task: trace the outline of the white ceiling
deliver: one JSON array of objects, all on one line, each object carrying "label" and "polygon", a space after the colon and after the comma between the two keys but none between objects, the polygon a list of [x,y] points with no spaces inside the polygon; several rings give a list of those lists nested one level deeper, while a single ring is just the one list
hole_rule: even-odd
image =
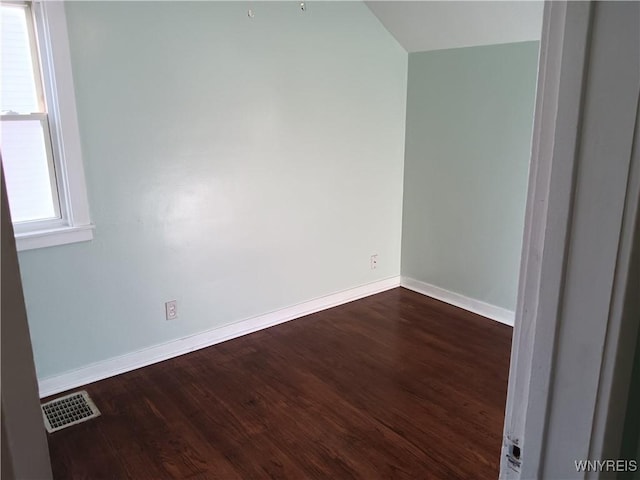
[{"label": "white ceiling", "polygon": [[397,1],[366,1],[367,5],[389,31],[408,52],[416,52],[441,49],[536,40],[540,39],[541,34],[543,1]]}]

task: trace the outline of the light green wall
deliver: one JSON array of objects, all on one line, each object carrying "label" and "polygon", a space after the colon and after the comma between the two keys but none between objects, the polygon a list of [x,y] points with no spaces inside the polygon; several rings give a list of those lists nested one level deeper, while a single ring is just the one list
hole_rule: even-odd
[{"label": "light green wall", "polygon": [[409,59],[402,248],[402,275],[509,310],[515,307],[524,218],[536,82],[538,41],[465,48],[410,54]]},{"label": "light green wall", "polygon": [[[92,242],[21,252],[20,261],[38,375],[40,379],[343,290],[400,274],[402,245],[402,274],[503,308],[514,308],[522,233],[537,61],[537,42],[457,49],[407,55],[362,2],[311,2],[303,14],[295,3],[256,2],[254,19],[247,18],[246,5],[236,2],[69,2],[66,6],[84,160],[95,236]],[[178,299],[179,320],[164,321],[164,301]],[[369,256],[379,254],[378,270],[370,270]]]},{"label": "light green wall", "polygon": [[[38,375],[41,379],[96,362],[398,274],[400,270],[400,250],[407,55],[362,2],[309,2],[307,13],[301,13],[296,3],[254,3],[255,19],[247,18],[247,4],[236,2],[69,2],[66,6],[82,145],[95,238],[92,242],[21,252],[20,261]],[[178,299],[179,320],[164,321],[164,301]],[[370,254],[379,254],[378,270],[370,270]]]}]

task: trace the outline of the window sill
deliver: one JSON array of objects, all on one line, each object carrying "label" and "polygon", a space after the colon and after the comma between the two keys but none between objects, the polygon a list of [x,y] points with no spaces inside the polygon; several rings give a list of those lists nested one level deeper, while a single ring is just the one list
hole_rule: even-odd
[{"label": "window sill", "polygon": [[22,251],[80,242],[88,241],[93,239],[93,230],[96,225],[91,224],[79,226],[70,226],[27,232],[15,233],[17,251]]}]

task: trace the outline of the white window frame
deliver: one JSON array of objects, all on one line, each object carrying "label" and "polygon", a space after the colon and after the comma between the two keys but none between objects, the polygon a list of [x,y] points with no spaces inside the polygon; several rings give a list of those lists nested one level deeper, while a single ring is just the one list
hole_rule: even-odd
[{"label": "white window frame", "polygon": [[76,108],[75,95],[64,6],[64,2],[56,0],[36,0],[31,2],[42,79],[59,201],[60,218],[30,222],[19,222],[14,224],[17,251],[47,247],[91,240],[95,226],[91,223],[85,180]]}]

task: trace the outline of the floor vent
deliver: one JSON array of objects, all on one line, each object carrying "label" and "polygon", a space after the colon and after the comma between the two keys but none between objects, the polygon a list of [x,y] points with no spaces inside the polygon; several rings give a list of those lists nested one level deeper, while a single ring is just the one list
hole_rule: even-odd
[{"label": "floor vent", "polygon": [[48,402],[41,405],[46,429],[50,433],[85,421],[100,415],[99,411],[90,398],[86,391],[79,391]]}]

